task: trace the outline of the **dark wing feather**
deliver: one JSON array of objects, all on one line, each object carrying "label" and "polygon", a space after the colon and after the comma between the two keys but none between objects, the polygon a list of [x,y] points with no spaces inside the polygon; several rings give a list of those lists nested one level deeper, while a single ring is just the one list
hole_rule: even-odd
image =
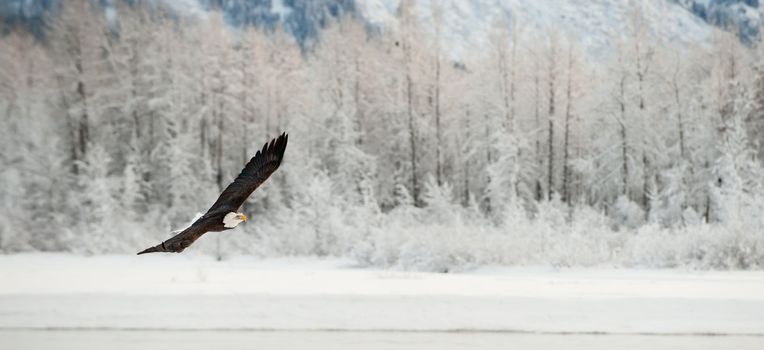
[{"label": "dark wing feather", "polygon": [[192,244],[196,240],[204,234],[209,231],[209,219],[199,219],[189,227],[171,238],[153,247],[144,250],[138,253],[138,255],[156,252],[174,252],[179,253]]},{"label": "dark wing feather", "polygon": [[283,133],[279,137],[264,145],[262,149],[255,154],[237,177],[221,194],[213,205],[208,210],[207,214],[225,211],[236,211],[250,195],[255,190],[268,179],[268,178],[280,165],[287,145],[288,135]]}]

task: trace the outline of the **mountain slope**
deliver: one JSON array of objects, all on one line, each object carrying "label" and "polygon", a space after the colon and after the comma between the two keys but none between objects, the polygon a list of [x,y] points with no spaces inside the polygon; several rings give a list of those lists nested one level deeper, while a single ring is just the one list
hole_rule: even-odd
[{"label": "mountain slope", "polygon": [[742,41],[749,43],[758,37],[760,28],[763,22],[764,14],[761,6],[759,0],[675,0],[678,4],[705,21],[710,24],[728,30],[738,32]]},{"label": "mountain slope", "polygon": [[[508,17],[517,22],[517,28],[524,31],[538,31],[556,28],[567,36],[578,41],[590,52],[599,53],[607,51],[614,38],[628,34],[632,26],[629,19],[633,6],[625,1],[597,0],[572,0],[561,2],[522,0],[446,0],[437,2],[443,8],[445,28],[445,42],[453,47],[454,56],[459,56],[471,50],[483,47],[493,24],[499,19]],[[333,19],[345,14],[358,15],[370,24],[385,30],[397,30],[396,15],[400,0],[197,0],[154,0],[149,2],[184,16],[203,16],[204,12],[213,9],[221,9],[225,14],[226,21],[235,28],[249,25],[271,29],[280,24],[301,43],[306,44],[319,37],[321,29]],[[656,0],[639,2],[653,37],[664,39],[670,44],[704,43],[716,26],[739,31],[742,41],[749,42],[758,35],[758,29],[764,17],[758,0]],[[5,0],[0,3],[0,30],[7,31],[18,24],[41,37],[47,29],[46,16],[55,14],[59,5],[66,4],[61,0]],[[432,0],[419,0],[416,5],[418,15],[427,30],[432,31]],[[96,1],[106,8],[114,7],[114,1],[101,0]],[[139,0],[128,0],[133,4]]]},{"label": "mountain slope", "polygon": [[[496,21],[507,16],[516,21],[518,29],[525,32],[542,32],[549,29],[556,28],[564,34],[575,40],[592,53],[603,53],[611,47],[613,39],[628,35],[632,27],[629,19],[633,9],[627,2],[604,0],[571,0],[563,2],[530,1],[526,0],[477,0],[471,1],[448,0],[440,2],[443,7],[446,42],[455,45],[454,52],[458,56],[467,51],[481,48],[488,39],[491,28]],[[708,40],[713,28],[699,18],[674,2],[663,0],[640,2],[652,37],[662,38],[670,44],[704,43]],[[375,25],[393,28],[397,28],[396,11],[399,0],[370,0],[358,3],[358,8],[363,18]],[[431,1],[418,1],[417,12],[426,27],[432,27]]]}]

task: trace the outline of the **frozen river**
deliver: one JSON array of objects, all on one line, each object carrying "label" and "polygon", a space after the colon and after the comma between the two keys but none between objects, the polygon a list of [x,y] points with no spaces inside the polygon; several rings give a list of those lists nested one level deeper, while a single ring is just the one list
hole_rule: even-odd
[{"label": "frozen river", "polygon": [[299,259],[257,260],[245,257],[218,262],[206,257],[172,255],[147,257],[123,256],[82,257],[51,254],[0,256],[0,349],[246,349],[508,349],[764,349],[764,271],[703,271],[681,270],[513,268],[487,267],[464,273],[442,274],[359,268],[343,260]]},{"label": "frozen river", "polygon": [[652,350],[669,349],[680,350],[715,349],[758,350],[764,348],[764,337],[756,336],[638,335],[523,334],[517,333],[449,332],[330,332],[274,331],[153,331],[71,330],[0,330],[0,336],[4,349],[56,349],[60,350],[75,349],[81,350],[120,349],[140,350],[179,348],[186,350],[205,349],[292,349],[300,350],[331,349],[399,350],[408,349],[539,349],[589,350],[594,349],[647,349]]}]

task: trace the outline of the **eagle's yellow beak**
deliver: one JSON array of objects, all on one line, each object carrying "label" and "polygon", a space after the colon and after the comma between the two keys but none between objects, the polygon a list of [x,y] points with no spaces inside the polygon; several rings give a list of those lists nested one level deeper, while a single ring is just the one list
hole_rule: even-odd
[{"label": "eagle's yellow beak", "polygon": [[244,222],[246,222],[248,218],[247,217],[245,214],[240,214],[241,218]]}]

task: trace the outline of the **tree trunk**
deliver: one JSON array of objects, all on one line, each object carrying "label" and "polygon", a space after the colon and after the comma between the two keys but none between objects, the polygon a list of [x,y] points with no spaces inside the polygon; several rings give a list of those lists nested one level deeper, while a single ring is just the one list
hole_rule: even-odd
[{"label": "tree trunk", "polygon": [[554,126],[553,115],[550,115],[548,123],[549,132],[548,147],[548,163],[547,192],[547,199],[551,201],[553,194],[553,184],[554,162],[554,147],[553,143],[554,135]]},{"label": "tree trunk", "polygon": [[564,133],[563,178],[562,200],[570,205],[570,184],[571,178],[569,162],[570,162],[570,131],[572,100],[572,70],[573,66],[571,53],[569,50],[568,61],[568,73],[566,91],[566,101],[565,122]]},{"label": "tree trunk", "polygon": [[79,57],[76,64],[79,76],[79,80],[77,83],[77,93],[82,104],[82,109],[78,125],[78,136],[79,158],[84,159],[86,154],[89,140],[89,127],[87,98],[84,81],[82,63]]},{"label": "tree trunk", "polygon": [[[493,156],[491,151],[491,147],[490,130],[491,132],[490,123],[490,118],[488,114],[484,114],[484,123],[485,127],[484,132],[485,147],[486,153],[486,164],[489,165],[492,163]],[[486,212],[490,213],[492,210],[492,205],[490,195],[485,197],[486,208]],[[487,181],[489,184],[492,180],[489,173]]]},{"label": "tree trunk", "polygon": [[416,137],[413,108],[413,96],[411,76],[407,73],[407,104],[408,126],[410,149],[411,177],[411,182],[412,194],[415,204],[419,203],[418,183],[417,174],[416,145]]},{"label": "tree trunk", "polygon": [[[223,189],[223,169],[222,165],[223,153],[223,145],[224,123],[224,119],[223,114],[218,109],[217,114],[218,129],[216,146],[216,182],[220,191]],[[220,109],[223,107],[219,105]]]},{"label": "tree trunk", "polygon": [[[463,172],[464,170],[464,180],[463,205],[466,206],[469,204],[469,199],[470,175],[470,171],[469,173],[470,165],[469,158],[464,156]],[[471,137],[469,120],[470,122],[470,112],[468,106],[466,112],[466,117],[464,121],[465,138],[464,136],[465,142],[469,142]]]},{"label": "tree trunk", "polygon": [[407,32],[404,33],[404,38],[403,43],[405,72],[407,113],[408,123],[408,131],[410,151],[410,160],[411,174],[410,176],[412,197],[416,206],[419,204],[419,188],[417,174],[417,161],[416,156],[417,152],[416,141],[416,133],[414,116],[413,95],[413,81],[411,69],[412,61],[412,49],[409,36],[412,34],[408,32],[410,18],[407,17],[403,19],[406,25]]},{"label": "tree trunk", "polygon": [[441,144],[442,140],[441,131],[441,122],[440,99],[441,88],[440,83],[440,76],[441,72],[440,61],[440,55],[438,51],[436,54],[435,81],[435,115],[436,137],[436,180],[438,185],[442,186],[442,157]]},{"label": "tree trunk", "polygon": [[[515,92],[516,70],[517,65],[516,60],[517,37],[516,33],[517,29],[513,27],[512,36],[511,63],[511,74],[509,90],[510,98],[510,112],[509,116],[510,122],[510,132],[514,132],[515,110]],[[515,23],[513,20],[513,24]]]},{"label": "tree trunk", "polygon": [[355,61],[355,69],[356,77],[355,75],[354,94],[354,102],[356,110],[355,125],[355,144],[359,146],[363,144],[364,125],[363,124],[364,115],[362,106],[361,105],[361,88],[360,84],[361,80],[360,75],[361,77],[360,65],[358,57],[356,57],[354,63]]},{"label": "tree trunk", "polygon": [[628,146],[627,137],[626,120],[625,89],[625,76],[622,76],[619,85],[619,89],[620,97],[619,95],[620,118],[619,122],[620,126],[621,145],[622,151],[622,164],[623,186],[622,195],[629,197],[629,178],[628,155]]},{"label": "tree trunk", "polygon": [[549,101],[548,124],[548,156],[547,199],[551,201],[554,190],[553,184],[554,180],[554,130],[555,108],[555,83],[554,58],[552,58],[549,74]]},{"label": "tree trunk", "polygon": [[638,39],[636,42],[636,69],[638,85],[640,118],[642,126],[642,155],[643,177],[642,204],[646,215],[649,213],[649,207],[650,177],[652,172],[650,168],[650,162],[648,152],[648,148],[647,133],[649,125],[647,122],[646,105],[643,88],[645,75],[647,68],[643,71],[641,56],[642,54]]},{"label": "tree trunk", "polygon": [[674,94],[677,111],[677,119],[678,133],[680,153],[680,159],[684,161],[686,156],[685,137],[684,124],[683,117],[681,111],[680,95],[679,90],[678,84],[675,76],[675,80],[673,85],[674,89]]},{"label": "tree trunk", "polygon": [[541,155],[541,151],[540,132],[541,128],[540,115],[540,92],[539,69],[537,60],[535,64],[534,85],[534,99],[535,141],[535,155],[538,162],[538,176],[536,176],[535,191],[536,201],[540,201],[542,199],[543,195],[541,171],[543,162]]}]

